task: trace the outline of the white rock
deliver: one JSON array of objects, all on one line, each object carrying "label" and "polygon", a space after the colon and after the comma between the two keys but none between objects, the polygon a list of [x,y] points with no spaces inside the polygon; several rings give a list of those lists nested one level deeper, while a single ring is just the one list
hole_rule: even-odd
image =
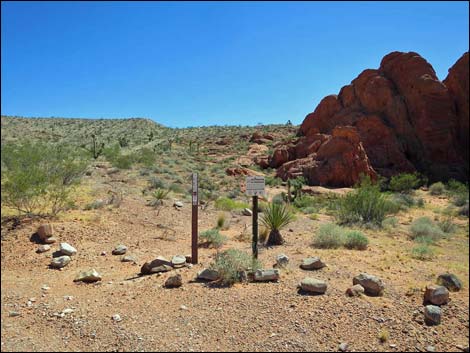
[{"label": "white rock", "polygon": [[67,243],[63,242],[64,243],[60,243],[60,247],[59,251],[65,255],[71,256],[76,254],[77,252],[77,251],[74,247]]}]

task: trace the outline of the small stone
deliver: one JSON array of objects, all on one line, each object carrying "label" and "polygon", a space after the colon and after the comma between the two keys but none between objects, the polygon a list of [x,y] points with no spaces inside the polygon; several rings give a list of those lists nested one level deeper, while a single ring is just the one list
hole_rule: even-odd
[{"label": "small stone", "polygon": [[63,242],[64,243],[60,243],[60,248],[59,250],[62,254],[70,256],[74,255],[78,252],[77,251],[74,247],[67,243]]},{"label": "small stone", "polygon": [[112,320],[116,322],[118,322],[122,321],[122,319],[119,314],[115,314],[112,316]]},{"label": "small stone", "polygon": [[395,348],[398,346],[395,344],[390,344],[389,347],[391,348]]},{"label": "small stone", "polygon": [[276,262],[277,266],[282,267],[288,266],[289,260],[288,256],[284,254],[281,254],[276,256]]},{"label": "small stone", "polygon": [[244,208],[242,212],[243,215],[246,216],[252,216],[252,212],[251,209],[247,208]]},{"label": "small stone", "polygon": [[165,282],[164,286],[167,288],[177,288],[182,286],[182,278],[180,274],[177,274],[177,275],[169,277]]},{"label": "small stone", "polygon": [[36,252],[39,253],[43,253],[50,250],[51,249],[50,245],[41,245],[37,248]]},{"label": "small stone", "polygon": [[425,303],[429,303],[435,305],[441,305],[446,304],[449,300],[449,292],[446,287],[442,286],[434,285],[428,285],[426,288],[424,296],[424,301]]},{"label": "small stone", "polygon": [[441,321],[441,310],[439,306],[432,305],[428,305],[425,307],[424,316],[426,324],[431,325],[439,325]]},{"label": "small stone", "polygon": [[183,305],[181,305],[180,308],[180,310],[189,310],[187,306]]},{"label": "small stone", "polygon": [[150,262],[146,262],[141,268],[141,274],[148,274],[161,272],[165,272],[170,270],[174,268],[171,262],[165,258],[159,255],[156,259]]},{"label": "small stone", "polygon": [[301,265],[300,266],[301,269],[306,270],[315,270],[320,269],[326,266],[320,259],[319,257],[311,257],[303,260]]},{"label": "small stone", "polygon": [[9,317],[15,317],[20,316],[20,313],[16,311],[9,311]]},{"label": "small stone", "polygon": [[174,255],[171,261],[172,265],[176,268],[182,267],[185,265],[186,261],[186,257],[182,255]]},{"label": "small stone", "polygon": [[103,251],[99,254],[102,256],[106,256],[107,254],[107,252],[105,251]]},{"label": "small stone", "polygon": [[383,281],[379,278],[375,276],[366,273],[362,273],[353,278],[353,285],[359,284],[365,289],[365,293],[372,296],[382,296],[384,289],[384,285]]},{"label": "small stone", "polygon": [[50,289],[50,287],[49,286],[45,284],[45,285],[42,286],[41,289],[46,291]]},{"label": "small stone", "polygon": [[174,201],[173,207],[174,206],[179,208],[183,207],[183,203],[180,201]]},{"label": "small stone", "polygon": [[74,279],[74,282],[76,282],[80,281],[89,283],[99,281],[103,280],[102,279],[101,275],[94,269],[90,269],[90,270],[80,272],[78,276]]},{"label": "small stone", "polygon": [[438,275],[437,284],[441,285],[445,287],[450,291],[453,292],[460,291],[462,287],[462,283],[458,278],[456,275],[449,273]]},{"label": "small stone", "polygon": [[327,283],[325,281],[309,277],[307,277],[302,280],[300,284],[300,288],[304,291],[312,293],[322,294],[326,292],[327,287]]},{"label": "small stone", "polygon": [[260,270],[262,269],[258,270],[254,273],[254,281],[262,282],[271,281],[278,281],[280,276],[280,273],[278,269],[276,269]]},{"label": "small stone", "polygon": [[46,239],[44,239],[44,243],[49,244],[51,244],[57,242],[57,239],[54,237],[50,237]]},{"label": "small stone", "polygon": [[70,308],[67,308],[63,310],[62,313],[65,314],[69,314],[74,312],[74,310]]},{"label": "small stone", "polygon": [[430,345],[428,346],[424,349],[428,352],[435,352],[435,347]]},{"label": "small stone", "polygon": [[219,279],[219,274],[216,270],[208,269],[203,269],[203,270],[198,272],[197,277],[197,279],[203,280],[214,281],[218,279]]},{"label": "small stone", "polygon": [[64,255],[64,256],[57,257],[52,259],[50,266],[54,268],[62,268],[69,264],[71,260],[72,259],[68,256]]},{"label": "small stone", "polygon": [[351,297],[357,297],[362,295],[365,291],[364,286],[363,288],[360,284],[356,284],[346,290],[346,294]]},{"label": "small stone", "polygon": [[126,255],[122,257],[121,261],[124,262],[131,262],[136,263],[136,259],[132,256],[130,255]]},{"label": "small stone", "polygon": [[115,255],[121,255],[125,254],[128,248],[127,247],[127,246],[121,244],[117,246],[113,249],[112,254]]},{"label": "small stone", "polygon": [[341,343],[338,348],[340,350],[338,351],[345,352],[348,350],[348,344],[346,343]]}]

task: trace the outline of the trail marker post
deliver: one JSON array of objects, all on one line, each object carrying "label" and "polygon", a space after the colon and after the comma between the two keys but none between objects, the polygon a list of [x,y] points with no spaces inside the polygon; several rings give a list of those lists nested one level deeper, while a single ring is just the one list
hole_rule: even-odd
[{"label": "trail marker post", "polygon": [[246,179],[246,193],[248,196],[252,196],[252,230],[253,234],[252,241],[252,250],[253,256],[256,260],[258,257],[258,195],[265,195],[265,181],[264,177],[260,176],[248,176]]},{"label": "trail marker post", "polygon": [[191,256],[192,260],[192,264],[198,264],[198,200],[198,177],[197,173],[193,173],[192,176],[192,251]]}]

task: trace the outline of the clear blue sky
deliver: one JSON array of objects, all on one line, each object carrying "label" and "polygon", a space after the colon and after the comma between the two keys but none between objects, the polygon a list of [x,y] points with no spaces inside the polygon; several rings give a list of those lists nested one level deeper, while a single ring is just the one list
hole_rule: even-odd
[{"label": "clear blue sky", "polygon": [[79,117],[93,118],[148,117],[167,126],[178,127],[208,125],[254,125],[258,123],[285,123],[288,119],[299,125],[325,95],[336,93],[366,68],[378,68],[382,57],[392,51],[416,51],[426,58],[434,67],[440,79],[444,79],[448,69],[469,48],[469,2],[206,2],[1,2],[1,111],[3,115]]}]

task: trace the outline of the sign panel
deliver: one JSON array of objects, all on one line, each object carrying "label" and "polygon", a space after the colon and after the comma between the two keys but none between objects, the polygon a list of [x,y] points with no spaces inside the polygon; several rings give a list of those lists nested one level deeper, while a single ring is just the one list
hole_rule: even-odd
[{"label": "sign panel", "polygon": [[265,194],[265,180],[264,176],[247,176],[246,179],[246,195],[249,196],[264,196]]},{"label": "sign panel", "polygon": [[192,176],[192,205],[198,205],[198,177],[197,173],[193,173]]}]

